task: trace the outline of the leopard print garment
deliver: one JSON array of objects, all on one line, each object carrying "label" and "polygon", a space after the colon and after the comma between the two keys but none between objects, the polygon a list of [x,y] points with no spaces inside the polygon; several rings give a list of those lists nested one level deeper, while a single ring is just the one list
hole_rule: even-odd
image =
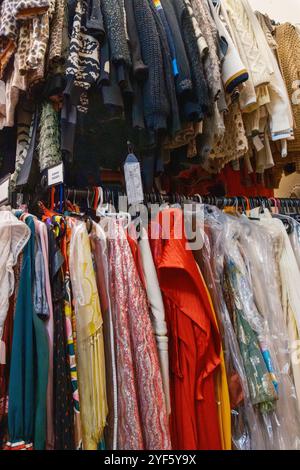
[{"label": "leopard print garment", "polygon": [[65,20],[69,21],[66,17],[67,11],[67,0],[56,0],[55,9],[51,26],[49,46],[48,64],[48,68],[52,68],[55,64],[65,62],[64,51],[64,28]]},{"label": "leopard print garment", "polygon": [[[47,24],[45,15],[51,15],[51,4],[56,0],[3,0],[1,7],[0,24],[0,77],[3,77],[4,72],[10,59],[18,47],[20,56],[20,63],[24,63],[24,55],[30,51],[29,68],[37,67],[37,63],[40,63],[41,57],[44,53],[45,49],[45,41]],[[33,22],[32,29],[35,33],[31,44],[24,40],[25,35],[31,30],[29,20]],[[19,32],[23,27],[22,43],[20,48],[18,45],[18,40]],[[42,39],[37,43],[36,38],[40,37]],[[49,31],[46,42],[47,46]]]},{"label": "leopard print garment", "polygon": [[18,31],[14,8],[15,8],[16,1],[12,0],[3,0],[1,5],[0,16],[0,77],[2,78],[9,62],[16,49],[17,43]]}]

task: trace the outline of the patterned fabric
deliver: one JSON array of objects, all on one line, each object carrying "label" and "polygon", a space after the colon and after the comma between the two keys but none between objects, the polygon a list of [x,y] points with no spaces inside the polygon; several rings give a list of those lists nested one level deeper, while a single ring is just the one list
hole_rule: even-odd
[{"label": "patterned fabric", "polygon": [[74,424],[72,390],[70,376],[70,370],[68,362],[67,347],[67,340],[64,313],[64,281],[62,269],[64,260],[57,241],[54,236],[52,229],[48,226],[50,263],[50,268],[52,288],[53,313],[54,319],[54,341],[53,348],[54,354],[53,363],[54,377],[53,375],[54,387],[54,415],[55,437],[55,449],[60,450],[70,450],[74,449]]},{"label": "patterned fabric", "polygon": [[59,122],[59,118],[58,114],[54,109],[51,103],[45,101],[42,106],[42,110],[40,120],[40,132],[38,150],[39,155],[39,159],[40,171],[42,171],[61,162],[62,158],[60,147]]},{"label": "patterned fabric", "polygon": [[64,306],[65,324],[67,339],[67,345],[68,359],[70,370],[71,381],[73,396],[73,402],[75,426],[75,448],[79,450],[82,446],[81,424],[80,411],[80,403],[78,387],[78,377],[75,347],[76,323],[72,290],[69,269],[69,259],[70,229],[68,226],[66,235],[63,242],[64,246],[63,252],[65,260],[64,285],[65,298],[64,299]]},{"label": "patterned fabric", "polygon": [[[72,33],[70,43],[70,50],[67,63],[66,76],[71,87],[73,86],[78,87],[82,94],[88,91],[92,84],[94,84],[99,76],[100,67],[99,54],[99,41],[95,38],[87,33],[85,25],[86,4],[81,0],[77,0],[76,10],[74,15]],[[84,102],[77,108],[82,112],[87,112],[88,107],[88,103]]]},{"label": "patterned fabric", "polygon": [[112,311],[109,288],[109,270],[107,254],[107,242],[104,232],[98,224],[94,223],[92,232],[90,236],[98,290],[103,318],[103,325],[105,356],[105,363],[107,391],[108,414],[104,437],[106,449],[113,450],[117,450],[118,407],[117,384],[117,371],[115,345],[114,332],[112,316]]},{"label": "patterned fabric", "polygon": [[261,350],[258,335],[247,319],[243,310],[243,303],[240,294],[240,288],[250,289],[246,279],[233,260],[227,258],[225,262],[225,294],[227,297],[227,302],[233,317],[235,332],[237,336],[244,365],[247,377],[251,399],[253,404],[259,406],[261,412],[268,412],[274,409],[277,398],[277,393],[273,382],[273,378],[268,369]]},{"label": "patterned fabric", "polygon": [[80,222],[73,227],[70,248],[70,272],[75,305],[77,340],[77,358],[79,374],[78,379],[80,402],[82,437],[84,450],[96,450],[102,439],[108,411],[107,407],[103,329],[103,322],[91,253],[89,238],[85,223]]},{"label": "patterned fabric", "polygon": [[116,348],[118,387],[118,449],[123,450],[159,449],[166,450],[171,448],[168,420],[158,357],[154,336],[150,319],[146,295],[139,278],[125,233],[120,223],[110,219],[109,261],[112,303]]},{"label": "patterned fabric", "polygon": [[30,145],[30,141],[33,133],[34,115],[31,111],[26,109],[22,106],[20,106],[18,111],[17,124],[17,138],[16,155],[15,170],[11,178],[11,190],[14,190],[19,174],[24,163],[26,159],[28,151]]}]

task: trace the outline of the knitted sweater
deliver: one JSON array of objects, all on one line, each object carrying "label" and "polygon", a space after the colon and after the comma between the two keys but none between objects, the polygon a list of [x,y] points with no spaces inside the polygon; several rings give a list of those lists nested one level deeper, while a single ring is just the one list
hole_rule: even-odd
[{"label": "knitted sweater", "polygon": [[102,0],[101,4],[104,21],[105,29],[107,34],[110,47],[111,54],[111,58],[113,62],[122,62],[128,65],[131,65],[131,61],[126,35],[126,26],[124,22],[124,11],[121,11],[120,4],[118,0]]},{"label": "knitted sweater", "polygon": [[180,95],[187,92],[191,92],[193,87],[192,85],[190,65],[188,59],[179,24],[171,0],[161,0],[162,5],[169,25],[173,34],[174,43],[175,47],[176,59],[178,67],[178,75],[176,78],[176,90],[178,95]]},{"label": "knitted sweater", "polygon": [[148,77],[143,86],[143,98],[145,122],[149,130],[167,129],[167,121],[170,111],[164,74],[164,65],[159,35],[157,29],[155,19],[150,6],[148,0],[133,0],[136,23],[141,47],[143,62],[148,66],[149,70]]},{"label": "knitted sweater", "polygon": [[193,24],[193,20],[186,5],[186,0],[174,0],[173,5],[179,22],[191,69],[194,91],[194,99],[196,100],[197,104],[199,119],[203,119],[205,115],[211,107],[212,104],[210,100],[208,86],[204,74],[203,64],[201,58]]},{"label": "knitted sweater", "polygon": [[148,0],[151,10],[152,10],[160,40],[163,62],[167,92],[168,99],[170,104],[171,112],[169,117],[170,121],[168,126],[173,135],[181,129],[178,106],[175,88],[175,84],[173,70],[171,54],[168,43],[167,34],[163,23],[161,17],[158,12],[152,0]]},{"label": "knitted sweater", "polygon": [[299,90],[300,70],[300,34],[294,25],[286,23],[276,27],[276,39],[278,46],[277,52],[284,79],[287,87],[290,100],[292,104],[292,108],[295,124],[294,132],[295,140],[289,142],[289,151],[300,151],[300,94]]}]

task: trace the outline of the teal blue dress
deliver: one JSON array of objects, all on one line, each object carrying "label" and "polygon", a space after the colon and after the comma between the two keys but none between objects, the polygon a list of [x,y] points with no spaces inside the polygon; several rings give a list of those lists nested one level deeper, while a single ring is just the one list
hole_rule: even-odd
[{"label": "teal blue dress", "polygon": [[[31,444],[33,439],[34,417],[34,340],[33,317],[33,298],[32,294],[35,229],[33,217],[28,216],[25,221],[31,231],[31,236],[23,252],[23,258],[14,322],[12,350],[10,373],[9,386],[8,427],[10,442],[14,444],[25,442],[25,444]],[[15,215],[20,217],[20,213]]]}]

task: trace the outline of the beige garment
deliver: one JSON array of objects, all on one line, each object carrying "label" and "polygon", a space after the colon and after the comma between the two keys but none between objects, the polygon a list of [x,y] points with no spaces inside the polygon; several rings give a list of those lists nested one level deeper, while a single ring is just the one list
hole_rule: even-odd
[{"label": "beige garment", "polygon": [[9,76],[8,77],[5,84],[5,92],[6,96],[5,101],[5,114],[2,118],[2,127],[13,127],[15,124],[15,113],[19,100],[20,92],[26,91],[26,82],[25,77],[19,74],[19,55],[17,51],[14,60],[14,65]]},{"label": "beige garment", "polygon": [[80,399],[80,406],[82,429],[83,446],[85,450],[96,450],[103,437],[107,414],[106,379],[103,334],[103,323],[98,292],[92,258],[89,238],[85,223],[78,222],[72,230],[70,249],[70,274],[75,305],[77,344],[78,380]]},{"label": "beige garment", "polygon": [[225,166],[225,164],[233,160],[237,160],[245,155],[248,150],[248,139],[247,139],[244,126],[241,112],[238,103],[233,103],[229,108],[229,112],[225,114],[224,118],[225,128],[225,134],[219,138],[216,136],[209,160],[209,167],[212,172],[217,172]]},{"label": "beige garment", "polygon": [[190,2],[190,0],[184,0],[185,5],[189,14],[190,18],[192,22],[194,32],[197,42],[198,49],[200,57],[203,59],[207,54],[209,49],[208,46],[207,42],[200,28],[199,23],[196,18],[194,12],[193,8]]},{"label": "beige garment", "polygon": [[276,41],[278,46],[277,52],[281,69],[288,91],[288,95],[292,108],[294,123],[294,141],[290,141],[288,144],[289,151],[300,151],[300,69],[300,34],[297,28],[291,24],[286,23],[276,27],[275,32]]},{"label": "beige garment", "polygon": [[3,332],[4,325],[8,310],[10,297],[14,291],[14,272],[13,268],[16,264],[19,255],[29,240],[31,232],[27,225],[22,222],[13,215],[11,211],[7,210],[0,210],[0,364],[5,364],[5,344],[1,341]]},{"label": "beige garment", "polygon": [[[300,272],[297,263],[290,241],[283,223],[277,219],[273,219],[269,211],[265,210],[264,216],[260,216],[259,224],[263,225],[273,239],[276,252],[277,251],[279,270],[279,276],[278,280],[281,288],[281,298],[284,315],[285,324],[286,324],[289,336],[289,351],[291,355],[291,360],[294,380],[298,401],[298,405],[300,410],[300,362],[299,358],[300,324]],[[259,209],[251,212],[256,218],[258,215]]]},{"label": "beige garment", "polygon": [[222,90],[221,65],[218,53],[218,41],[219,39],[216,25],[212,18],[209,7],[206,0],[190,0],[192,6],[194,11],[194,14],[208,46],[208,51],[204,59],[204,68],[210,92],[213,99],[217,99]]},{"label": "beige garment", "polygon": [[249,74],[249,79],[242,88],[240,99],[241,109],[243,110],[248,108],[253,109],[257,101],[256,94],[256,88],[270,83],[271,76],[274,72],[268,56],[265,51],[264,36],[257,20],[247,1],[245,0],[225,0],[223,10],[226,10],[227,16],[231,25],[241,58],[247,69]]},{"label": "beige garment", "polygon": [[166,403],[167,413],[171,413],[170,391],[169,374],[169,364],[168,345],[167,326],[165,318],[165,311],[162,296],[159,285],[156,271],[149,242],[147,231],[142,228],[143,232],[138,245],[141,257],[143,270],[145,278],[147,295],[150,306],[152,324],[157,346],[162,376],[163,386]]},{"label": "beige garment", "polygon": [[164,141],[162,148],[163,154],[163,158],[165,162],[170,162],[170,154],[171,150],[179,148],[187,145],[187,158],[193,158],[197,156],[197,152],[196,139],[198,135],[202,133],[202,122],[191,122],[183,125],[181,131],[177,132],[174,137],[167,136]]}]

